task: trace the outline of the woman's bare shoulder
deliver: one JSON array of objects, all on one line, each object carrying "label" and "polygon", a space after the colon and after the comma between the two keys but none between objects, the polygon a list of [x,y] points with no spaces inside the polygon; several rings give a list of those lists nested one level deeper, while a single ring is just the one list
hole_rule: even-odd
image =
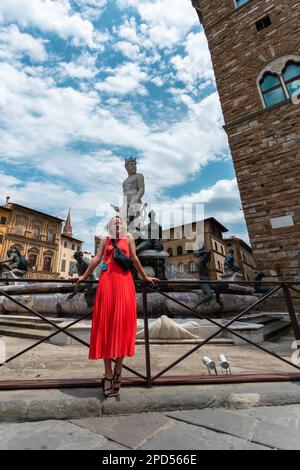
[{"label": "woman's bare shoulder", "polygon": [[128,233],[126,234],[127,238],[128,245],[131,245],[131,247],[133,243],[135,246],[135,242],[134,238],[131,233]]}]

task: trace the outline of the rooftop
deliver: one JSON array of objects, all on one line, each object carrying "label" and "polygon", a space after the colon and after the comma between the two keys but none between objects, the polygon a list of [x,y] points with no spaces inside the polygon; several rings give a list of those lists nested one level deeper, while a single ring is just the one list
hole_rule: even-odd
[{"label": "rooftop", "polygon": [[236,236],[232,236],[229,238],[225,238],[224,241],[225,243],[230,242],[237,242],[242,246],[248,251],[252,253],[252,249],[250,245],[249,245],[242,239]]},{"label": "rooftop", "polygon": [[51,215],[44,213],[35,209],[30,208],[19,204],[13,203],[9,203],[9,206],[1,205],[0,207],[5,209],[12,210],[14,209],[12,208],[19,208],[24,209],[41,215],[45,217],[51,218],[56,220],[62,222],[65,220]]},{"label": "rooftop", "polygon": [[183,227],[190,226],[193,224],[195,224],[201,222],[210,222],[215,225],[224,233],[229,231],[228,229],[213,217],[211,217],[198,221],[194,221],[187,224],[184,224],[173,227],[167,228],[163,230],[163,231],[179,229]]},{"label": "rooftop", "polygon": [[82,243],[84,243],[83,241],[70,236],[63,233],[61,235],[62,238],[68,238],[70,240]]}]

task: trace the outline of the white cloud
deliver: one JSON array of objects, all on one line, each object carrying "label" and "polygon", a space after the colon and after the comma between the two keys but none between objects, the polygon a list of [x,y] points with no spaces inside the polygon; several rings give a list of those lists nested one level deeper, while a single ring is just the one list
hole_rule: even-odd
[{"label": "white cloud", "polygon": [[[69,87],[55,87],[53,79],[31,76],[7,64],[0,64],[0,87],[3,93],[2,100],[1,134],[0,151],[2,158],[17,158],[22,155],[28,155],[38,152],[42,149],[48,149],[52,146],[62,146],[74,139],[89,116],[89,112],[98,101],[97,94],[83,93]],[[49,158],[53,157],[50,152]]]},{"label": "white cloud", "polygon": [[4,204],[6,195],[9,195],[9,191],[13,188],[12,187],[16,186],[21,183],[17,178],[11,175],[9,175],[3,171],[0,170],[1,191],[1,193],[2,200],[0,200],[0,205]]},{"label": "white cloud", "polygon": [[162,78],[158,76],[154,77],[151,80],[155,85],[159,87],[163,86],[164,83]]},{"label": "white cloud", "polygon": [[93,79],[98,72],[98,70],[96,66],[96,62],[97,56],[86,54],[82,54],[73,61],[69,62],[61,62],[61,68],[63,73],[73,78],[82,79]]},{"label": "white cloud", "polygon": [[148,36],[154,45],[162,47],[171,47],[176,44],[188,33],[192,26],[198,23],[197,16],[189,0],[118,0],[118,3],[121,8],[133,7],[137,9],[144,23],[141,28],[144,36]]},{"label": "white cloud", "polygon": [[143,95],[147,93],[147,92],[142,83],[148,79],[147,74],[141,70],[138,64],[131,62],[122,65],[113,70],[114,74],[107,77],[103,82],[97,83],[96,88],[101,91],[111,94],[123,95],[134,92]]},{"label": "white cloud", "polygon": [[45,44],[45,41],[35,38],[31,35],[20,31],[17,25],[11,25],[7,27],[3,27],[0,31],[0,58],[7,60],[11,60],[15,61],[19,56],[24,54],[29,56],[33,61],[44,61],[47,59],[47,55],[44,44]]},{"label": "white cloud", "polygon": [[130,42],[135,44],[140,43],[142,38],[138,36],[136,21],[134,17],[130,18],[125,17],[124,21],[117,30],[118,32],[119,37]]},{"label": "white cloud", "polygon": [[[235,235],[239,234],[240,237],[248,241],[246,230],[244,223],[244,215],[240,208],[241,204],[239,191],[236,179],[223,179],[216,182],[216,183],[201,190],[188,193],[176,198],[165,198],[158,203],[154,205],[155,211],[163,216],[163,220],[164,228],[181,225],[183,222],[188,223],[205,218],[213,217],[221,223],[227,228],[231,229]],[[172,219],[170,216],[171,211]]]},{"label": "white cloud", "polygon": [[146,174],[151,174],[152,178],[152,186],[154,191],[159,191],[159,187],[169,187],[184,183],[188,175],[196,174],[200,169],[205,167],[210,162],[220,158],[224,158],[227,151],[227,140],[226,135],[222,128],[222,116],[218,96],[215,92],[198,103],[190,99],[188,111],[187,115],[166,128],[166,129],[151,133],[149,139],[146,143],[144,149],[144,155],[142,162]]},{"label": "white cloud", "polygon": [[[0,154],[4,160],[21,164],[30,156],[40,166],[48,158],[54,167],[61,159],[60,155],[64,149],[74,141],[84,141],[94,145],[104,145],[134,148],[141,154],[141,164],[146,175],[152,176],[152,187],[154,191],[184,182],[188,175],[194,174],[211,161],[222,156],[228,150],[226,135],[222,128],[222,116],[217,94],[213,94],[199,102],[194,101],[187,95],[179,95],[181,100],[185,99],[187,110],[186,116],[170,125],[164,122],[155,123],[154,129],[145,124],[140,115],[132,111],[129,103],[112,103],[106,108],[102,106],[97,93],[79,91],[69,87],[57,87],[53,79],[26,75],[24,71],[18,70],[9,64],[0,64],[0,83],[2,108],[1,119],[3,128],[0,132]],[[108,78],[115,78],[104,82],[99,87],[113,93],[129,93],[131,89],[137,91],[141,80],[147,77],[132,63],[121,72]]]},{"label": "white cloud", "polygon": [[200,33],[190,33],[187,38],[184,44],[185,48],[185,56],[183,57],[179,55],[174,56],[171,60],[171,62],[177,71],[177,78],[193,88],[198,80],[206,80],[210,83],[214,83],[214,75],[209,51],[205,34],[202,30]]},{"label": "white cloud", "polygon": [[83,18],[91,20],[97,20],[101,15],[104,9],[107,4],[107,0],[75,0],[76,4],[80,7],[80,11]]},{"label": "white cloud", "polygon": [[31,26],[39,29],[44,32],[56,33],[61,37],[65,39],[72,38],[75,45],[85,43],[90,46],[94,46],[93,35],[95,31],[91,22],[82,18],[79,14],[73,12],[68,0],[1,0],[0,5],[0,22],[16,22],[22,27],[26,27]]},{"label": "white cloud", "polygon": [[130,58],[131,60],[135,59],[139,59],[138,58],[140,54],[140,50],[139,46],[131,43],[127,41],[120,41],[114,44],[114,49],[122,53],[126,58]]}]

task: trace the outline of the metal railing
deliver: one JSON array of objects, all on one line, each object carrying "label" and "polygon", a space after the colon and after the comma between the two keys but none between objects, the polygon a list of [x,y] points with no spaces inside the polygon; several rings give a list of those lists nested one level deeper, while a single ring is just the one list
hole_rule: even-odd
[{"label": "metal railing", "polygon": [[[231,328],[233,324],[241,319],[250,311],[281,291],[283,295],[295,338],[300,346],[300,327],[295,310],[291,290],[300,294],[300,283],[279,282],[229,281],[177,280],[172,281],[161,281],[155,285],[136,280],[137,290],[142,291],[144,328],[145,358],[146,375],[135,370],[124,364],[124,368],[138,379],[125,378],[125,382],[129,385],[146,385],[150,387],[155,384],[168,384],[225,383],[274,380],[278,381],[289,380],[300,380],[300,367],[287,359],[261,345],[254,342]],[[166,376],[166,373],[225,331],[278,360],[296,369],[298,373],[258,374],[250,374],[223,376]],[[197,344],[189,351],[182,355],[166,367],[154,375],[152,374],[151,359],[151,348],[149,334],[148,294],[154,292],[165,297],[198,318],[204,319],[219,329]],[[179,286],[188,290],[200,289],[203,282],[210,285],[217,290],[231,284],[273,288],[254,303],[239,313],[225,324],[213,319],[168,294]],[[8,358],[0,367],[9,363],[57,335],[63,333],[88,348],[90,344],[68,331],[73,326],[92,315],[88,313],[65,326],[61,327],[51,320],[13,297],[13,294],[5,292],[0,285],[0,295],[12,302],[31,314],[50,325],[56,330],[28,347]],[[58,379],[20,381],[16,380],[8,381],[0,381],[0,389],[45,388],[89,386],[95,386],[99,384],[100,379],[79,379],[69,378],[64,380]],[[19,284],[23,283],[32,284],[41,282],[49,284],[53,283],[62,285],[61,292],[72,291],[72,286],[65,287],[69,284],[74,284],[73,280],[4,279],[0,277],[0,282]],[[97,283],[99,281],[85,281],[85,285]]]}]

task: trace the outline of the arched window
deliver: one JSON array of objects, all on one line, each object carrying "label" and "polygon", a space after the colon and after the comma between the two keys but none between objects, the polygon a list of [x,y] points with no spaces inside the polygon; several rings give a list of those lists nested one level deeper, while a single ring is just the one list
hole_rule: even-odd
[{"label": "arched window", "polygon": [[286,100],[287,99],[284,90],[282,83],[278,75],[268,72],[264,76],[260,82],[260,86],[264,101],[266,107],[269,107]]},{"label": "arched window", "polygon": [[178,246],[177,249],[177,255],[180,256],[183,254],[183,250],[181,246]]},{"label": "arched window", "polygon": [[44,253],[43,266],[43,271],[46,272],[51,272],[52,270],[53,253],[51,251],[47,251]]},{"label": "arched window", "polygon": [[53,258],[49,256],[45,256],[44,259],[43,267],[43,271],[47,272],[51,272],[52,259]]},{"label": "arched window", "polygon": [[293,54],[295,55],[290,55],[276,58],[263,67],[263,68],[258,75],[257,80],[264,106],[267,108],[292,98],[298,100],[300,96],[300,56]]},{"label": "arched window", "polygon": [[31,248],[28,253],[28,264],[30,268],[33,268],[37,266],[38,258],[38,249],[34,248]]},{"label": "arched window", "polygon": [[179,273],[184,273],[185,272],[184,265],[185,264],[181,263],[178,265],[178,269]]},{"label": "arched window", "polygon": [[173,251],[172,248],[169,248],[167,251],[170,257],[174,256],[173,255]]},{"label": "arched window", "polygon": [[290,61],[291,62],[288,62],[284,70],[283,71],[283,76],[285,84],[290,96],[293,97],[294,94],[298,91],[300,94],[300,63],[298,63]]},{"label": "arched window", "polygon": [[28,259],[28,264],[30,268],[32,268],[36,267],[37,263],[37,254],[33,253],[30,253]]}]

